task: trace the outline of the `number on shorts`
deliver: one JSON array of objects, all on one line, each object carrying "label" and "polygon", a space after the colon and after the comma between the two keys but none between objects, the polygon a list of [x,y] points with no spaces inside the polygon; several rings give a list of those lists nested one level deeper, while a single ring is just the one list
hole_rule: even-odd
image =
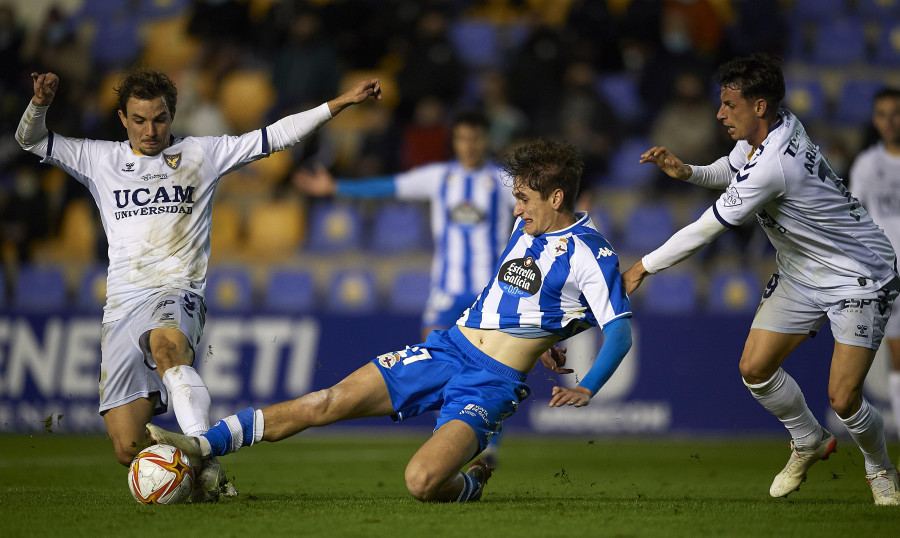
[{"label": "number on shorts", "polygon": [[765,290],[763,296],[764,299],[769,298],[774,292],[778,284],[779,274],[774,273],[766,285]]}]

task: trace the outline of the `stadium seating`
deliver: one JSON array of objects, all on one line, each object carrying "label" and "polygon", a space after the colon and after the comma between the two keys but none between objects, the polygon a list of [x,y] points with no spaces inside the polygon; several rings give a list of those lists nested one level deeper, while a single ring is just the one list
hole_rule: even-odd
[{"label": "stadium seating", "polygon": [[449,39],[460,60],[469,68],[479,69],[492,68],[499,68],[502,63],[502,52],[498,43],[496,26],[488,22],[475,20],[460,20],[452,25],[449,30]]},{"label": "stadium seating", "polygon": [[791,4],[791,14],[793,19],[801,20],[814,19],[831,19],[842,16],[846,13],[847,5],[847,0],[792,0]]},{"label": "stadium seating", "polygon": [[841,66],[866,60],[866,39],[865,30],[861,19],[850,17],[841,17],[834,19],[824,19],[819,21],[817,33],[811,59],[816,64],[824,66]]},{"label": "stadium seating", "polygon": [[261,126],[266,114],[276,101],[276,90],[272,87],[269,74],[260,70],[243,69],[230,72],[221,82],[219,88],[219,103],[226,121],[238,132],[248,132]]},{"label": "stadium seating", "polygon": [[12,305],[13,309],[23,312],[34,313],[49,313],[66,309],[68,300],[65,276],[62,270],[51,266],[41,267],[26,265],[20,268],[16,279]]},{"label": "stadium seating", "polygon": [[872,96],[884,86],[884,81],[875,79],[848,79],[842,88],[836,105],[834,117],[837,122],[855,127],[867,124],[870,120],[872,107]]},{"label": "stadium seating", "polygon": [[343,202],[320,202],[311,209],[309,239],[306,244],[306,248],[313,251],[333,253],[361,247],[361,240],[362,218],[357,205]]},{"label": "stadium seating", "polygon": [[641,100],[639,88],[633,78],[628,74],[605,73],[597,77],[596,88],[599,94],[606,102],[614,105],[613,111],[619,119],[628,124],[634,124],[640,120],[644,114],[644,106]]},{"label": "stadium seating", "polygon": [[336,271],[332,276],[326,306],[329,311],[339,313],[366,313],[374,311],[378,305],[374,273],[360,269],[345,269]]},{"label": "stadium seating", "polygon": [[258,203],[254,205],[248,218],[246,251],[255,261],[271,261],[289,259],[295,255],[300,245],[304,231],[305,221],[305,214],[299,202],[291,199],[284,199]]},{"label": "stadium seating", "polygon": [[900,13],[900,0],[856,0],[856,6],[859,14],[865,17],[883,21],[892,18],[896,18]]},{"label": "stadium seating", "polygon": [[719,313],[746,313],[753,312],[757,307],[759,303],[760,292],[762,288],[760,280],[755,273],[749,270],[721,270],[713,274],[708,294],[707,309],[712,312]]},{"label": "stadium seating", "polygon": [[426,248],[428,230],[429,230],[422,207],[418,204],[402,203],[390,203],[379,207],[374,217],[369,246],[372,252],[376,254],[391,254]]},{"label": "stadium seating", "polygon": [[277,313],[290,314],[308,313],[314,310],[317,305],[315,283],[312,275],[307,271],[296,269],[276,269],[270,274],[263,301],[263,307],[268,311]]},{"label": "stadium seating", "polygon": [[206,292],[205,296],[208,309],[213,312],[240,313],[250,310],[253,305],[253,293],[250,275],[241,267],[220,267],[210,269],[208,273]]},{"label": "stadium seating", "polygon": [[611,243],[614,248],[616,247],[616,241],[615,232],[610,214],[604,207],[599,206],[595,206],[589,210],[589,214],[597,230]]},{"label": "stadium seating", "polygon": [[790,79],[786,81],[786,87],[785,106],[804,121],[823,120],[827,119],[828,105],[825,92],[820,81],[814,78],[804,80]]},{"label": "stadium seating", "polygon": [[395,274],[388,299],[388,304],[391,312],[406,314],[421,314],[425,309],[430,290],[431,282],[430,272],[422,270],[404,270]]},{"label": "stadium seating", "polygon": [[900,66],[900,13],[893,19],[889,19],[882,22],[881,35],[875,53],[875,59],[879,64],[891,66]]},{"label": "stadium seating", "polygon": [[631,212],[624,227],[619,243],[619,249],[624,252],[639,254],[644,254],[655,249],[664,243],[674,232],[674,218],[669,207],[663,204],[651,203],[637,206]]},{"label": "stadium seating", "polygon": [[77,290],[74,307],[78,311],[88,313],[101,313],[106,301],[107,277],[107,267],[104,265],[95,265],[88,269],[82,274],[79,286]]},{"label": "stadium seating", "polygon": [[645,282],[646,289],[639,308],[643,311],[665,314],[678,314],[695,312],[699,305],[696,280],[693,274],[688,272],[663,272],[650,276]]},{"label": "stadium seating", "polygon": [[240,209],[233,203],[223,200],[217,200],[214,205],[212,214],[210,243],[211,249],[211,260],[223,260],[232,259],[238,251],[240,246],[241,226],[241,220]]},{"label": "stadium seating", "polygon": [[4,310],[7,304],[7,292],[6,283],[3,270],[0,268],[0,313]]},{"label": "stadium seating", "polygon": [[658,168],[652,165],[642,164],[639,161],[641,155],[654,145],[645,137],[633,137],[624,140],[620,146],[612,151],[609,164],[609,170],[603,184],[605,186],[635,189],[639,189],[649,183],[658,176],[659,172]]}]

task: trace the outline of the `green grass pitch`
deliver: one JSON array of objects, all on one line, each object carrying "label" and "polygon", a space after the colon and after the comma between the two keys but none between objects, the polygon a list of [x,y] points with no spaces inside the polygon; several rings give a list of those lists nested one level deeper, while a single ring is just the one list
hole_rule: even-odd
[{"label": "green grass pitch", "polygon": [[0,535],[7,537],[30,536],[350,536],[504,536],[519,537],[544,536],[840,536],[893,535],[900,530],[900,507],[874,507],[864,476],[861,454],[849,439],[839,443],[837,454],[813,467],[803,488],[786,499],[769,499],[767,487],[788,456],[787,440],[752,440],[747,441],[587,438],[530,438],[509,434],[502,445],[501,466],[490,481],[481,502],[466,505],[418,503],[407,494],[403,480],[404,467],[425,436],[363,432],[332,434],[326,431],[303,434],[285,442],[257,446],[222,459],[241,496],[205,505],[143,506],[134,501],[127,488],[124,468],[114,462],[111,441],[101,436],[0,435]]}]

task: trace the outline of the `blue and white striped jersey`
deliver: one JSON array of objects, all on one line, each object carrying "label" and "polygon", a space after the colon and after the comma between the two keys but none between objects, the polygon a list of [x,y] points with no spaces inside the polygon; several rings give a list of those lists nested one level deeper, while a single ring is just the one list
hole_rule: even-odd
[{"label": "blue and white striped jersey", "polygon": [[512,223],[512,210],[515,204],[511,186],[504,185],[501,169],[494,163],[488,163],[478,170],[467,170],[456,161],[426,165],[395,176],[394,181],[397,198],[409,200],[430,200],[431,225],[435,246],[435,253],[432,265],[432,286],[450,295],[477,294],[493,275],[503,243],[506,239]]},{"label": "blue and white striped jersey", "polygon": [[519,219],[494,275],[473,306],[464,312],[457,324],[473,328],[496,329],[535,328],[567,338],[593,326],[603,326],[616,319],[633,315],[620,274],[617,255],[607,241],[596,229],[587,213],[576,213],[576,223],[565,229],[535,237],[524,233]]}]

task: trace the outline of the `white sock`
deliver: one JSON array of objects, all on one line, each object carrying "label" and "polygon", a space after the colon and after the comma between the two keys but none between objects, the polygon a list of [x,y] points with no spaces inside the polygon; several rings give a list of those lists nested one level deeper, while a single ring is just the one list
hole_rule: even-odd
[{"label": "white sock", "polygon": [[756,400],[767,410],[781,420],[792,436],[796,448],[801,449],[811,448],[820,442],[823,436],[823,429],[807,406],[805,399],[796,381],[780,367],[769,380],[758,384],[751,384],[745,383]]},{"label": "white sock", "polygon": [[900,435],[900,371],[890,371],[888,380],[889,388],[889,396],[894,419],[897,426],[898,435]]},{"label": "white sock", "polygon": [[860,448],[863,454],[865,461],[866,474],[871,474],[881,470],[891,469],[893,465],[889,457],[884,436],[883,418],[876,408],[863,398],[861,407],[854,415],[846,419],[840,418],[846,427],[851,436]]},{"label": "white sock", "polygon": [[168,390],[173,409],[180,427],[185,435],[198,436],[209,429],[209,411],[211,402],[209,392],[196,370],[189,366],[181,365],[167,369],[163,377],[163,381]]}]

